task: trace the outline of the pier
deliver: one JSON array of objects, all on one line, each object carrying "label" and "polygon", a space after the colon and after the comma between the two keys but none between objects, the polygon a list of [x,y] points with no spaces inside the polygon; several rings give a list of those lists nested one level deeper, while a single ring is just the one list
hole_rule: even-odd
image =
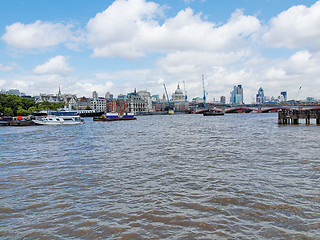
[{"label": "pier", "polygon": [[279,109],[278,114],[278,123],[281,124],[299,124],[299,119],[305,119],[305,124],[309,124],[311,123],[311,119],[315,119],[317,125],[320,125],[320,109],[318,108],[313,108],[311,109]]}]

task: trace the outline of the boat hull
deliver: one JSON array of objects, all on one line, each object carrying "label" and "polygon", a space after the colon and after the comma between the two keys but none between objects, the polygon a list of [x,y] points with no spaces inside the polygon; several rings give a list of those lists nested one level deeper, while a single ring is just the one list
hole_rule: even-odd
[{"label": "boat hull", "polygon": [[222,112],[205,112],[204,111],[203,116],[220,116],[225,114]]},{"label": "boat hull", "polygon": [[78,125],[84,123],[82,122],[47,122],[39,120],[33,120],[33,122],[37,125]]},{"label": "boat hull", "polygon": [[5,118],[0,118],[0,126],[32,126],[36,124],[31,120],[28,120],[31,118],[23,117],[25,118],[19,117],[3,117]]},{"label": "boat hull", "polygon": [[32,121],[25,121],[13,120],[9,122],[8,126],[32,126],[36,124]]},{"label": "boat hull", "polygon": [[136,120],[136,117],[124,118],[125,117],[113,118],[107,118],[99,117],[95,117],[94,116],[93,121],[100,121],[104,122],[113,121],[117,121],[132,120]]}]

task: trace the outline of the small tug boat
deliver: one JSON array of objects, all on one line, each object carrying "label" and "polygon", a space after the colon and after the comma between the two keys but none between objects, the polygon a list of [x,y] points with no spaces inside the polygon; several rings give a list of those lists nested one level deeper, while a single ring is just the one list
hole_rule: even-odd
[{"label": "small tug boat", "polygon": [[95,117],[94,116],[93,121],[113,121],[130,120],[136,120],[136,118],[133,113],[125,113],[122,115],[118,113],[108,113],[104,114],[100,117]]}]

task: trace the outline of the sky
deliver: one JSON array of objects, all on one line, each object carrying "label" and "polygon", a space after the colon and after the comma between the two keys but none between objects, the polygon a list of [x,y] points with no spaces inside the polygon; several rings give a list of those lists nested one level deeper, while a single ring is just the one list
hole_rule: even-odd
[{"label": "sky", "polygon": [[78,97],[91,97],[93,91],[97,91],[99,96],[104,96],[108,92],[117,95],[146,89],[153,95],[163,95],[165,83],[170,97],[179,84],[182,90],[187,92],[188,99],[203,96],[202,74],[208,101],[218,100],[222,96],[229,98],[234,85],[243,85],[245,104],[254,102],[258,89],[262,87],[266,96],[278,97],[281,91],[288,91],[288,99],[300,100],[310,96],[320,100],[320,1],[304,0],[157,0],[150,1],[142,0],[54,0],[0,0],[0,90],[18,89],[29,95],[35,96],[41,93],[50,94],[57,94],[60,86],[62,93],[77,94]]}]

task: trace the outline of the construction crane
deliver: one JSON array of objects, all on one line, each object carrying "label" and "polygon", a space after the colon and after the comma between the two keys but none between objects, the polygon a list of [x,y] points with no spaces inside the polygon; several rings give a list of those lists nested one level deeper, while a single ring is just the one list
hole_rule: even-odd
[{"label": "construction crane", "polygon": [[163,84],[166,95],[169,106],[170,109],[171,107],[171,105],[168,95],[165,84]]},{"label": "construction crane", "polygon": [[302,88],[302,86],[300,86],[298,90],[297,97],[296,96],[296,101],[300,100],[298,99],[301,94]]},{"label": "construction crane", "polygon": [[171,105],[168,95],[165,84],[163,84],[164,86],[164,88],[168,102],[169,105],[168,114],[172,115],[170,114],[174,114],[173,106],[172,108]]},{"label": "construction crane", "polygon": [[206,95],[204,81],[204,75],[202,75],[203,90],[203,108],[207,107],[206,106]]},{"label": "construction crane", "polygon": [[183,81],[184,87],[185,96],[184,99],[185,97],[185,102],[187,102],[187,93],[185,85],[185,81]]}]

